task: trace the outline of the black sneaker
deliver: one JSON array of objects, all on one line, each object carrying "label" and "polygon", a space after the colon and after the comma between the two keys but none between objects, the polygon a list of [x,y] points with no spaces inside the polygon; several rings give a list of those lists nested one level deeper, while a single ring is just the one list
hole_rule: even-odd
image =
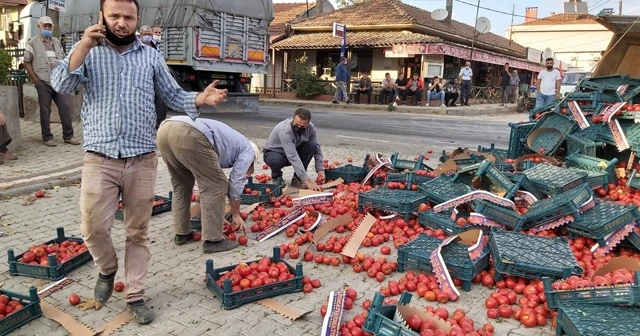
[{"label": "black sneaker", "polygon": [[228,251],[233,249],[239,246],[239,242],[226,239],[218,242],[208,241],[203,242],[203,253],[207,254],[208,253],[212,253]]},{"label": "black sneaker", "polygon": [[109,276],[106,276],[99,273],[94,290],[94,298],[98,305],[102,306],[106,304],[110,298],[113,292],[114,283],[116,274],[115,272]]},{"label": "black sneaker", "polygon": [[189,242],[193,239],[193,232],[190,232],[190,233],[186,235],[182,235],[176,234],[174,238],[174,244],[178,246],[183,245]]},{"label": "black sneaker", "polygon": [[135,321],[141,325],[145,325],[149,324],[154,320],[155,314],[145,303],[143,300],[138,300],[138,301],[127,303],[127,308],[131,313]]},{"label": "black sneaker", "polygon": [[334,100],[334,101],[331,102],[334,104],[338,104],[338,102]]}]

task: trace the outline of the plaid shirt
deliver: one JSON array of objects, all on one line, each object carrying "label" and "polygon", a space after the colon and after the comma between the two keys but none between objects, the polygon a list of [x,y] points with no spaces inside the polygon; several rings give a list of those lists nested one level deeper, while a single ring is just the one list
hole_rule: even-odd
[{"label": "plaid shirt", "polygon": [[195,120],[199,113],[195,104],[196,92],[185,92],[172,77],[160,53],[136,40],[132,46],[121,54],[109,45],[102,43],[91,49],[82,66],[70,73],[68,68],[70,58],[76,46],[64,60],[59,61],[59,66],[52,71],[52,86],[57,93],[70,94],[82,86],[85,88],[81,113],[83,124],[84,150],[98,152],[113,158],[126,158],[156,151],[156,115],[154,101],[156,89],[170,109],[185,113]]}]

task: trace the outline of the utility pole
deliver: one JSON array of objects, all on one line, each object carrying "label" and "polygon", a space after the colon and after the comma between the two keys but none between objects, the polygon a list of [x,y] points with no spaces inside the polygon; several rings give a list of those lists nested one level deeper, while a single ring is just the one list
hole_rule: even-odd
[{"label": "utility pole", "polygon": [[623,7],[622,3],[623,4],[622,0],[619,0],[619,8],[618,15],[622,15],[622,5]]},{"label": "utility pole", "polygon": [[60,37],[59,18],[59,12],[51,9],[49,7],[49,0],[47,0],[46,3],[46,13],[52,20],[54,24],[53,29],[53,35],[59,38]]},{"label": "utility pole", "polygon": [[446,3],[445,8],[447,12],[447,16],[445,20],[445,22],[450,23],[452,16],[453,4],[453,0],[447,0]]},{"label": "utility pole", "polygon": [[509,45],[511,46],[512,43],[512,39],[513,31],[512,31],[515,12],[515,5],[512,5],[511,23],[509,30],[510,34],[510,38]]},{"label": "utility pole", "polygon": [[471,47],[470,58],[469,56],[469,61],[473,66],[473,54],[476,40],[479,34],[477,32],[476,34],[478,17],[479,16],[480,2],[482,0],[478,0],[476,15],[474,26],[473,34],[474,34],[472,43]]}]

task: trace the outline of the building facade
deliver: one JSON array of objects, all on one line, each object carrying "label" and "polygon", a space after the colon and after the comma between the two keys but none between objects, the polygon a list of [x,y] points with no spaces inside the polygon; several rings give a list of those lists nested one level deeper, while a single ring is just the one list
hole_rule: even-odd
[{"label": "building facade", "polygon": [[[482,88],[500,87],[500,71],[507,62],[522,73],[521,83],[529,83],[533,74],[541,70],[540,63],[528,61],[526,48],[503,37],[491,33],[481,34],[474,39],[475,27],[453,20],[436,21],[432,18],[430,12],[404,3],[398,0],[369,0],[308,19],[304,19],[292,24],[290,33],[283,39],[273,44],[272,48],[285,54],[285,59],[290,62],[305,56],[307,67],[321,79],[331,83],[334,78],[333,70],[340,57],[341,39],[333,36],[333,23],[345,24],[347,28],[346,38],[348,65],[354,82],[364,73],[369,73],[373,82],[381,82],[387,72],[395,79],[400,72],[410,77],[415,73],[428,80],[435,76],[454,81],[467,59],[473,58],[473,85]],[[284,90],[290,88],[292,79],[285,62],[282,83],[275,84]]]}]

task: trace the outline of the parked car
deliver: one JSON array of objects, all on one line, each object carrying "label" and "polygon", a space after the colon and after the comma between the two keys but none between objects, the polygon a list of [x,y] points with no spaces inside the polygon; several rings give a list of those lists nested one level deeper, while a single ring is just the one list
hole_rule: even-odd
[{"label": "parked car", "polygon": [[589,79],[593,74],[586,71],[569,71],[564,74],[561,83],[560,94],[564,96],[566,93],[573,92],[580,81],[584,78]]}]

